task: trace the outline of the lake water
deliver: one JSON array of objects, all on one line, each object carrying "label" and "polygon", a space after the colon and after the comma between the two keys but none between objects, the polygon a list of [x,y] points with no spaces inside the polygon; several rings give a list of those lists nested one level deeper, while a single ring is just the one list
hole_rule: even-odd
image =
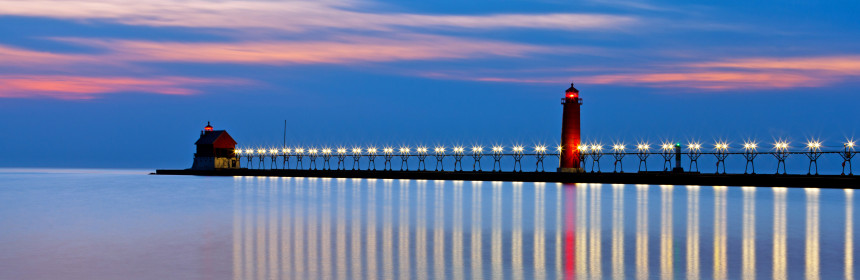
[{"label": "lake water", "polygon": [[788,278],[793,279],[838,279],[854,277],[854,195],[852,190],[764,188],[708,186],[676,186],[349,179],[245,177],[149,176],[145,171],[0,169],[0,279],[525,279],[543,278],[696,279]]}]

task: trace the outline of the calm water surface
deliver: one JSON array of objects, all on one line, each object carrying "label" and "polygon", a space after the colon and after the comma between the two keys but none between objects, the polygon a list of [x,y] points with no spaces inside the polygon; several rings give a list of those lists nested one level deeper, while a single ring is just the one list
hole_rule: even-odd
[{"label": "calm water surface", "polygon": [[838,279],[854,277],[854,195],[851,190],[692,186],[584,184],[308,178],[150,176],[142,171],[0,169],[0,279],[467,279],[599,278],[638,279],[719,279],[768,278],[787,279]]}]

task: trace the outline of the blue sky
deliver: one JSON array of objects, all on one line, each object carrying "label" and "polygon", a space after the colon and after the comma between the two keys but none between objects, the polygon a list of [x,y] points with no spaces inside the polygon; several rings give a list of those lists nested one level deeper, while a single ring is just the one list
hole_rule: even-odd
[{"label": "blue sky", "polygon": [[860,3],[851,1],[804,2],[764,1],[677,2],[655,1],[468,1],[236,1],[100,1],[66,0],[0,1],[0,145],[6,148],[0,166],[27,166],[176,168],[190,165],[194,140],[207,121],[230,132],[242,146],[280,145],[284,120],[288,120],[288,144],[305,146],[501,144],[554,144],[560,137],[561,95],[573,80],[583,96],[583,136],[586,141],[619,142],[701,141],[706,144],[725,139],[737,147],[748,138],[767,144],[783,137],[797,147],[809,139],[819,139],[833,147],[856,135],[860,119],[854,111],[860,99],[855,92],[860,69],[860,21],[855,20]]}]

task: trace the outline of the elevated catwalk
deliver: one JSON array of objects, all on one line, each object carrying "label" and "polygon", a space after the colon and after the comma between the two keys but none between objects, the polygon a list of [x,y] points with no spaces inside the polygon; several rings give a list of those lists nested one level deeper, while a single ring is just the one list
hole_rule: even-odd
[{"label": "elevated catwalk", "polygon": [[820,175],[724,174],[677,173],[657,172],[627,173],[571,173],[549,172],[507,172],[435,171],[379,171],[357,170],[336,170],[244,169],[198,170],[185,169],[183,170],[156,170],[155,175],[237,176],[307,177],[348,178],[403,179],[428,180],[498,181],[546,182],[575,183],[638,184],[661,185],[693,185],[726,186],[788,187],[805,188],[860,188],[860,176]]}]

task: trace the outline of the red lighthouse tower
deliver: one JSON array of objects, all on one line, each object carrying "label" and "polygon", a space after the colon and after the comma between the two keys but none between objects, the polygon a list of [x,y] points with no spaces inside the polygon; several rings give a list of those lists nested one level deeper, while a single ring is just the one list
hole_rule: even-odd
[{"label": "red lighthouse tower", "polygon": [[560,166],[557,172],[584,172],[580,165],[580,153],[578,149],[581,143],[580,128],[580,107],[582,104],[582,100],[579,96],[579,91],[575,88],[572,82],[571,87],[565,91],[565,96],[561,101],[563,108],[562,135],[561,144],[562,149],[560,157]]}]

